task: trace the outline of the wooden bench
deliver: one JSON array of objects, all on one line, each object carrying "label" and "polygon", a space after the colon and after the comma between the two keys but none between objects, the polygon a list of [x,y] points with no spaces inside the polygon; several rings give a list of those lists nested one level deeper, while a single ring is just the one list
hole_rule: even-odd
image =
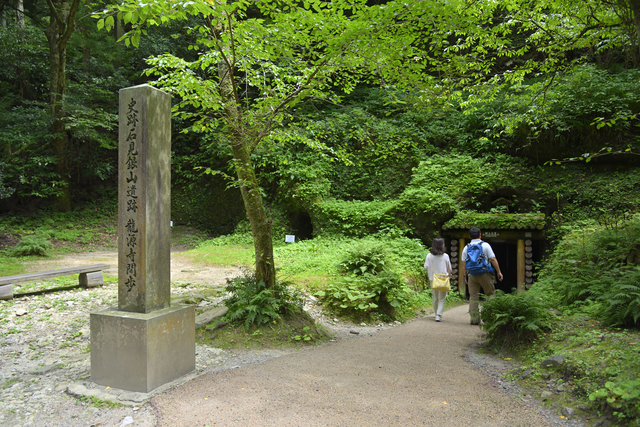
[{"label": "wooden bench", "polygon": [[96,264],[94,265],[59,269],[41,272],[31,273],[2,277],[0,277],[0,300],[9,300],[13,298],[13,284],[23,282],[43,280],[49,279],[54,277],[79,274],[79,285],[87,288],[100,286],[104,284],[102,271],[110,267],[106,264]]}]

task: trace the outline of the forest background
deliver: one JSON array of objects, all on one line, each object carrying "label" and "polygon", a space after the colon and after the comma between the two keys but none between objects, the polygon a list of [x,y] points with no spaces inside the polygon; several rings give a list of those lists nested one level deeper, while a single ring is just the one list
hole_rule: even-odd
[{"label": "forest background", "polygon": [[[637,328],[640,317],[638,207],[640,132],[640,0],[541,1],[509,0],[491,1],[276,1],[107,3],[75,0],[2,0],[0,7],[0,212],[4,234],[20,228],[22,237],[48,237],[37,229],[16,225],[32,218],[54,218],[43,223],[53,231],[69,212],[81,215],[98,210],[116,215],[118,89],[144,83],[154,84],[173,94],[172,149],[172,219],[175,226],[189,225],[219,237],[208,244],[254,244],[254,259],[274,267],[271,243],[281,246],[288,233],[322,251],[327,240],[340,240],[360,249],[342,259],[343,274],[364,266],[351,261],[366,254],[380,297],[386,286],[402,288],[421,266],[424,249],[452,217],[470,213],[545,213],[548,261],[536,266],[535,296],[549,307],[565,307],[568,314],[588,315],[611,327]],[[606,402],[622,384],[634,393],[640,390],[638,380],[625,378],[608,388],[597,378],[586,381],[581,394]],[[403,245],[415,259],[399,261],[398,275],[381,280],[380,247],[394,248]],[[346,301],[366,301],[361,278],[318,284],[319,289],[351,289],[333,302],[338,309]],[[524,322],[516,311],[509,317],[517,338],[527,337],[522,331],[548,330],[549,320],[540,311]],[[607,407],[620,418],[633,419],[640,408],[637,393],[621,411],[614,400]],[[257,195],[263,216],[252,220],[251,194]],[[256,268],[258,276],[274,286],[276,276]],[[608,273],[597,289],[590,285],[603,269]],[[487,317],[490,338],[501,325]],[[387,303],[405,303],[398,292]],[[234,151],[241,141],[247,148],[243,153]],[[359,311],[373,309],[371,298]],[[358,246],[359,239],[379,242]],[[604,257],[597,245],[608,247]]]}]

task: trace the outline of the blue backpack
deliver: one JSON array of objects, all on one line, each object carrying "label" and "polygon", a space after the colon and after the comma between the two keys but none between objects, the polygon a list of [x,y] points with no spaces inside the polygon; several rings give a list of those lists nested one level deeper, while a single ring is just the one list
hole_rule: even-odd
[{"label": "blue backpack", "polygon": [[468,244],[466,248],[467,249],[466,253],[465,266],[468,273],[474,276],[479,276],[489,272],[492,273],[494,270],[485,255],[482,248],[482,242],[475,244]]}]

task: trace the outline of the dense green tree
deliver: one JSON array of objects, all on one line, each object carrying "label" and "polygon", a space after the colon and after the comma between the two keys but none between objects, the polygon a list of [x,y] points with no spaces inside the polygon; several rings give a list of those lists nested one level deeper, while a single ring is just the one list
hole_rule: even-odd
[{"label": "dense green tree", "polygon": [[[56,189],[53,193],[57,198],[57,209],[64,211],[71,210],[71,198],[70,194],[71,161],[69,137],[65,115],[65,97],[67,93],[67,47],[76,28],[76,21],[81,18],[76,16],[84,0],[50,0],[41,4],[37,2],[30,4],[30,9],[25,11],[25,15],[29,17],[33,26],[40,29],[46,37],[48,48],[48,102],[50,122],[50,134],[51,142],[44,143],[52,147],[54,154],[54,159],[47,160],[47,164],[52,164],[58,177]],[[25,36],[25,23],[20,21],[23,13],[18,13],[17,28],[17,38],[13,41],[18,45],[24,44]],[[15,67],[18,73],[26,71],[29,76],[29,59],[22,58],[15,61],[22,66]],[[41,76],[32,75],[33,81],[28,81],[22,76],[18,76],[18,81],[27,88]],[[21,47],[12,46],[10,50],[19,51]]]},{"label": "dense green tree", "polygon": [[[334,85],[348,93],[362,80],[394,75],[388,67],[383,68],[377,66],[388,61],[400,67],[402,54],[397,49],[412,45],[397,38],[391,45],[375,39],[384,34],[384,29],[396,22],[389,16],[379,30],[375,28],[377,12],[372,13],[363,1],[337,1],[329,3],[316,0],[303,2],[285,1],[256,2],[246,0],[230,3],[197,1],[168,5],[162,2],[139,3],[131,1],[117,7],[119,19],[132,26],[124,41],[137,45],[147,26],[179,20],[189,24],[189,30],[200,34],[197,42],[190,47],[200,54],[196,61],[187,61],[170,54],[151,58],[149,74],[159,75],[157,85],[168,90],[179,98],[174,112],[179,116],[193,121],[192,131],[207,133],[222,130],[221,141],[229,145],[233,153],[235,171],[254,238],[257,280],[264,280],[270,288],[275,282],[275,267],[273,263],[272,221],[267,212],[251,155],[267,139],[278,133],[289,109],[305,98],[337,99],[331,89]],[[113,28],[116,18],[109,13],[98,21],[98,27]],[[306,140],[311,145],[324,148],[318,140]]]}]

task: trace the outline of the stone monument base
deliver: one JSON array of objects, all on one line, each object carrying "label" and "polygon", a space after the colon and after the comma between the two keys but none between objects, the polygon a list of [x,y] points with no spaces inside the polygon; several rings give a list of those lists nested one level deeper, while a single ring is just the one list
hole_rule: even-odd
[{"label": "stone monument base", "polygon": [[110,309],[90,314],[91,348],[91,380],[98,384],[131,391],[147,393],[190,372],[195,369],[195,307],[178,305],[148,313],[138,313],[126,312],[115,309]]}]

